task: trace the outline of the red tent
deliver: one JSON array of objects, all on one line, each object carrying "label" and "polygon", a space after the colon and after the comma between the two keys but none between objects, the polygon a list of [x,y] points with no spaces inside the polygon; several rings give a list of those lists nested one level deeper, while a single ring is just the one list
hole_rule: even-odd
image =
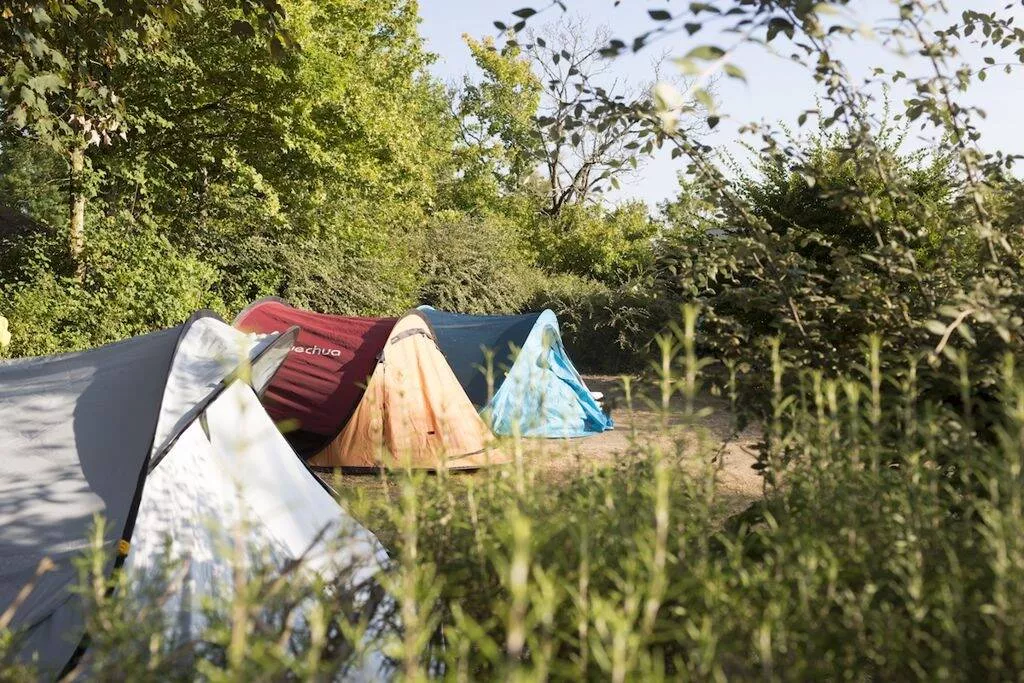
[{"label": "red tent", "polygon": [[397,318],[374,318],[327,315],[293,308],[280,299],[268,298],[253,303],[237,316],[234,325],[245,331],[261,333],[281,332],[298,325],[300,330],[293,348],[263,397],[264,406],[276,421],[294,420],[298,422],[288,436],[296,450],[305,458],[320,451],[340,433],[360,402],[367,382],[375,367],[377,358],[396,322]]}]

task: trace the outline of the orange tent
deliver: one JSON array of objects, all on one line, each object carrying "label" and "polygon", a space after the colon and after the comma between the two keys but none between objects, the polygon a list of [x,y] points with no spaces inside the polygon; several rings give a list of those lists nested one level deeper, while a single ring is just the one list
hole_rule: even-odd
[{"label": "orange tent", "polygon": [[472,469],[508,461],[508,456],[494,447],[494,437],[477,412],[437,345],[430,325],[420,312],[414,310],[398,320],[387,339],[360,403],[343,431],[325,448],[307,461],[310,466],[325,468],[358,468],[407,467],[431,469]]}]

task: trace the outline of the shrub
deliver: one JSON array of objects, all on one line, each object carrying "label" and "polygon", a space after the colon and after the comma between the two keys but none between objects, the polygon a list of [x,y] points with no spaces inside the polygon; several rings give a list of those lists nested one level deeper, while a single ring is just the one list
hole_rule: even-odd
[{"label": "shrub", "polygon": [[479,314],[517,312],[526,302],[533,285],[539,276],[524,253],[515,226],[493,216],[474,218],[452,211],[443,211],[432,217],[427,226],[421,249],[419,271],[422,282],[420,289],[420,302],[443,310]]},{"label": "shrub", "polygon": [[281,250],[283,270],[278,293],[292,304],[318,311],[346,315],[396,315],[416,304],[415,257],[408,244],[395,243],[385,246],[348,243],[344,238],[325,237],[320,239],[305,240]]},{"label": "shrub", "polygon": [[11,320],[12,343],[7,351],[13,356],[49,354],[83,349],[181,323],[199,308],[211,308],[225,314],[223,303],[208,292],[218,276],[214,270],[190,255],[179,252],[163,238],[141,227],[131,228],[117,227],[111,223],[93,227],[85,256],[86,274],[82,280],[56,274],[45,259],[34,262],[32,271],[21,281],[5,284],[0,291],[1,312]]},{"label": "shrub", "polygon": [[658,234],[659,225],[650,219],[646,205],[641,202],[629,202],[611,209],[598,205],[573,204],[566,206],[556,217],[536,216],[527,226],[527,237],[530,247],[535,251],[537,263],[548,272],[572,274],[614,285],[635,278],[648,270],[651,264],[653,241]]},{"label": "shrub", "polygon": [[[1009,283],[1020,277],[1019,261],[1009,255],[1000,267],[985,256],[981,234],[946,160],[904,153],[883,137],[873,145],[832,138],[811,142],[787,161],[777,159],[766,162],[759,177],[742,177],[715,199],[714,212],[682,230],[669,233],[660,246],[656,280],[667,299],[703,301],[702,327],[706,352],[748,370],[742,395],[759,415],[766,415],[770,372],[765,360],[777,339],[787,365],[833,374],[862,360],[864,339],[873,334],[882,337],[881,362],[886,370],[902,366],[908,357],[932,354],[932,363],[922,367],[922,387],[939,399],[956,402],[964,398],[946,371],[934,371],[933,363],[954,362],[951,347],[970,346],[972,359],[988,368],[996,368],[1003,353],[1019,344],[1019,325],[1003,315],[1002,336],[993,333],[985,350],[973,342],[972,326],[948,325],[954,339],[940,342],[948,323],[963,311],[986,311],[972,320],[985,326],[1015,305],[1006,299],[996,305],[991,295],[1016,291]],[[995,371],[976,375],[979,407],[990,398]]]}]

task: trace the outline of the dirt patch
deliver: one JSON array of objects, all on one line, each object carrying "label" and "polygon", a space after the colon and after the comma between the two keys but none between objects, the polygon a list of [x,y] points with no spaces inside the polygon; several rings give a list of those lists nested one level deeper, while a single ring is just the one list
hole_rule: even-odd
[{"label": "dirt patch", "polygon": [[708,396],[697,397],[693,407],[694,417],[687,419],[683,397],[672,397],[667,411],[662,410],[659,401],[651,399],[652,389],[633,383],[631,400],[627,400],[621,378],[605,376],[585,376],[590,391],[604,393],[604,406],[615,422],[615,428],[601,434],[575,439],[530,440],[524,453],[539,474],[554,477],[571,476],[581,468],[606,466],[639,447],[660,447],[667,451],[688,453],[692,459],[684,459],[684,466],[695,474],[703,468],[706,459],[713,458],[717,468],[717,485],[723,501],[730,511],[742,510],[762,494],[762,479],[751,466],[755,463],[755,446],[760,434],[757,429],[749,428],[736,435],[726,401]]},{"label": "dirt patch", "polygon": [[[763,482],[751,466],[755,463],[754,446],[760,435],[755,428],[735,435],[727,402],[713,397],[701,397],[694,402],[695,418],[686,419],[683,398],[675,396],[670,403],[668,411],[663,411],[650,397],[652,389],[634,384],[632,401],[627,401],[620,377],[586,376],[586,381],[590,390],[604,393],[604,404],[615,422],[615,429],[600,434],[576,439],[527,439],[522,442],[522,454],[532,477],[552,481],[573,477],[585,469],[613,465],[618,458],[626,457],[639,446],[655,446],[692,455],[683,459],[684,466],[695,474],[701,470],[708,458],[715,458],[719,499],[724,507],[721,513],[728,515],[741,511],[761,495]],[[332,484],[341,490],[385,488],[388,484],[380,476],[344,475],[332,480]],[[480,474],[462,473],[458,477],[474,477]]]}]

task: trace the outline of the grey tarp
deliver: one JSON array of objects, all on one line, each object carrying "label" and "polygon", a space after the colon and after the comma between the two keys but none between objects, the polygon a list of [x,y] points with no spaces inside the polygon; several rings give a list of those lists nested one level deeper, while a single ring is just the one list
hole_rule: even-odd
[{"label": "grey tarp", "polygon": [[[107,519],[104,539],[108,547],[129,538],[148,463],[188,425],[182,421],[155,443],[171,369],[180,345],[196,321],[213,315],[201,312],[184,325],[84,352],[0,363],[0,614],[14,604],[45,556],[56,564],[56,569],[43,575],[15,612],[11,627],[26,634],[18,650],[23,653],[38,652],[40,671],[55,676],[72,658],[84,632],[79,599],[69,591],[78,578],[72,560],[86,548],[96,514]],[[197,402],[209,401],[224,384],[220,382],[215,390],[207,389]],[[277,343],[261,343],[262,352]]]}]

